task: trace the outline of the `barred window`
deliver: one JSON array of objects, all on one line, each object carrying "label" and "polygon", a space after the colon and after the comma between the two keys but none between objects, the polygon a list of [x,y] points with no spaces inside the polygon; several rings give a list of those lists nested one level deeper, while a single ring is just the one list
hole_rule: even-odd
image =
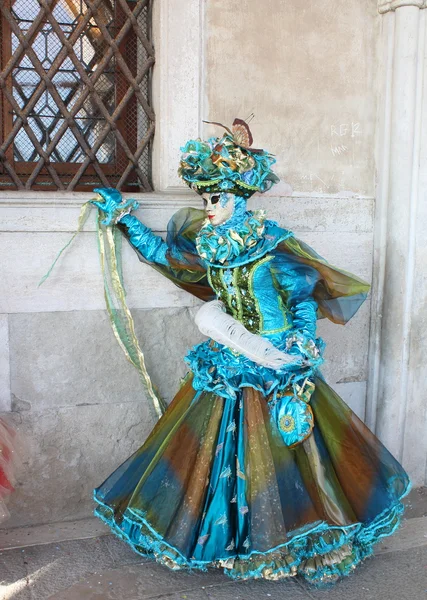
[{"label": "barred window", "polygon": [[154,56],[150,33],[151,4],[149,0],[0,0],[0,189],[71,190],[90,190],[97,185],[116,188],[126,191],[150,191],[151,144],[154,133],[154,114],[150,101],[150,82]]}]

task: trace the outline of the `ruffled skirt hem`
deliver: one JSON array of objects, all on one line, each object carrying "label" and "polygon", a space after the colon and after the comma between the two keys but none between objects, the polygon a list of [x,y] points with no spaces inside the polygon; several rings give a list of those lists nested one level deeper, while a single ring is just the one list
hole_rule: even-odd
[{"label": "ruffled skirt hem", "polygon": [[120,519],[116,518],[113,510],[99,499],[95,490],[94,499],[97,504],[95,515],[107,524],[115,535],[129,544],[138,554],[154,560],[173,570],[196,570],[205,571],[209,568],[223,568],[225,574],[233,579],[245,580],[259,578],[276,581],[300,575],[313,585],[319,586],[336,582],[339,578],[350,575],[362,561],[373,554],[375,544],[385,537],[392,535],[399,527],[404,507],[401,501],[410,491],[411,486],[409,482],[401,497],[368,523],[356,523],[346,526],[334,526],[324,522],[311,523],[301,530],[288,533],[288,540],[273,548],[263,551],[252,551],[246,555],[239,554],[216,558],[211,561],[202,561],[186,557],[157,533],[144,516],[128,508]]}]

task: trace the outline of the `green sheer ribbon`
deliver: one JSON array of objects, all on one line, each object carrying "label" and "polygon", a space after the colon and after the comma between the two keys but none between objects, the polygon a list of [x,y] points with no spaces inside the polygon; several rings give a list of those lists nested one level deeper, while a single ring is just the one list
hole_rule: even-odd
[{"label": "green sheer ribbon", "polygon": [[90,213],[91,205],[90,200],[82,205],[79,216],[78,221],[78,225],[77,229],[70,239],[59,252],[56,257],[51,266],[47,272],[42,278],[37,286],[39,287],[45,282],[50,275],[63,252],[69,247],[79,232],[80,233],[82,231],[83,227],[87,220]]},{"label": "green sheer ribbon", "polygon": [[166,404],[154,388],[146,367],[144,355],[139,344],[135,331],[134,321],[126,302],[126,294],[123,283],[122,270],[122,256],[121,252],[122,244],[122,233],[115,227],[103,227],[101,223],[104,217],[102,211],[98,210],[97,226],[98,246],[102,273],[104,284],[104,294],[107,310],[112,328],[115,336],[126,357],[136,368],[147,393],[151,400],[158,419],[162,416],[166,409]]},{"label": "green sheer ribbon", "polygon": [[[105,215],[97,209],[96,229],[99,255],[104,287],[104,295],[107,311],[114,334],[126,357],[137,370],[157,417],[160,418],[164,413],[167,407],[166,403],[160,396],[153,384],[146,367],[144,355],[135,332],[134,320],[127,304],[122,271],[122,235],[116,226],[105,227],[101,223]],[[62,253],[67,249],[82,229],[88,218],[93,205],[89,201],[82,205],[79,217],[77,229],[68,242],[59,252],[48,271],[40,281],[39,286],[43,284],[50,275]]]}]

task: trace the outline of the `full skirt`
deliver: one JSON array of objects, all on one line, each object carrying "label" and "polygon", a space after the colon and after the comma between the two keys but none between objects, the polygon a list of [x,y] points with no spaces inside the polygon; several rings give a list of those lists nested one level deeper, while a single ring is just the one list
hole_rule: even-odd
[{"label": "full skirt", "polygon": [[96,514],[138,553],[152,557],[170,568],[206,570],[209,566],[222,567],[227,575],[235,579],[262,578],[276,580],[300,574],[314,584],[330,582],[350,573],[364,559],[372,553],[375,542],[397,530],[403,509],[402,498],[409,491],[410,483],[406,472],[376,437],[321,377],[314,378],[316,387],[310,402],[315,422],[312,434],[294,449],[285,445],[269,410],[267,397],[251,387],[243,387],[234,399],[224,398],[211,392],[193,390],[191,373],[144,444],[95,490]]}]

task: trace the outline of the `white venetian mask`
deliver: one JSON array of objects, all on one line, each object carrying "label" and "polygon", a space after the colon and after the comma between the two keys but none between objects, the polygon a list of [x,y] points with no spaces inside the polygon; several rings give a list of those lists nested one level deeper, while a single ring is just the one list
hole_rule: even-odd
[{"label": "white venetian mask", "polygon": [[223,192],[216,192],[214,193],[206,193],[202,194],[204,204],[204,208],[210,223],[215,227],[224,223],[229,219],[230,219],[233,213],[235,205],[235,201],[234,194]]}]

